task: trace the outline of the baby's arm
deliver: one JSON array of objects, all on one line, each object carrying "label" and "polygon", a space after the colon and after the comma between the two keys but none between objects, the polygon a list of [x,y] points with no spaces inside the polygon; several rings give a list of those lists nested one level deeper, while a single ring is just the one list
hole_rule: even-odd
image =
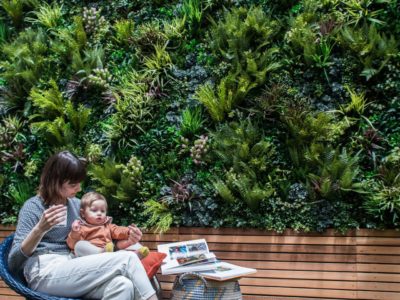
[{"label": "baby's arm", "polygon": [[84,238],[82,235],[81,229],[81,225],[79,220],[75,220],[72,224],[71,226],[71,230],[67,238],[67,241],[66,241],[70,249],[73,250],[75,246],[76,243],[81,240],[84,240]]},{"label": "baby's arm", "polygon": [[131,225],[128,227],[122,227],[127,234],[127,236],[123,239],[118,239],[116,245],[118,249],[124,249],[132,245],[137,243],[141,238],[142,237],[142,233],[139,228],[136,227],[136,225]]}]

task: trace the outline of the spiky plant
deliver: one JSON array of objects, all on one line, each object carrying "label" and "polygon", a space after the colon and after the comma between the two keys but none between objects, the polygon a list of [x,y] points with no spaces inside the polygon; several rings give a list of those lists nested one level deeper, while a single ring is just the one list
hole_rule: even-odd
[{"label": "spiky plant", "polygon": [[204,122],[204,120],[202,116],[202,111],[200,107],[197,107],[193,109],[188,108],[183,111],[182,113],[182,117],[181,126],[180,130],[183,136],[188,136],[190,137],[195,135],[199,130],[202,126]]},{"label": "spiky plant", "polygon": [[181,9],[183,15],[188,25],[189,31],[194,34],[196,34],[196,33],[200,27],[203,15],[203,11],[202,2],[199,0],[184,0]]},{"label": "spiky plant", "polygon": [[360,74],[368,80],[373,76],[379,73],[392,57],[396,55],[398,51],[398,46],[396,40],[393,35],[388,36],[378,30],[377,26],[372,23],[369,25],[365,24],[360,28],[355,28],[348,26],[343,27],[339,36],[339,40],[345,48],[347,48],[353,51],[363,65],[364,69]]},{"label": "spiky plant", "polygon": [[245,74],[236,76],[235,74],[228,74],[226,77],[222,78],[219,84],[215,88],[208,82],[200,86],[196,91],[195,98],[205,106],[213,120],[217,122],[223,121],[227,114],[231,112],[234,107],[242,102],[250,91],[258,85],[257,82],[252,82],[250,78]]},{"label": "spiky plant", "polygon": [[130,176],[126,176],[124,173],[124,168],[122,168],[120,163],[116,162],[115,159],[108,157],[104,163],[92,165],[89,170],[89,174],[93,182],[93,187],[107,198],[111,209],[111,213],[113,212],[117,214],[117,210],[120,202],[129,202],[133,204],[137,199],[139,188],[137,181]]},{"label": "spiky plant", "polygon": [[264,13],[261,7],[254,6],[249,9],[243,7],[237,8],[227,11],[223,19],[218,22],[212,19],[212,28],[209,35],[210,45],[214,52],[232,65],[231,73],[236,74],[241,74],[245,77],[249,77],[250,82],[260,85],[265,83],[267,73],[279,68],[280,64],[276,57],[278,50],[273,44],[273,40],[278,31],[278,27],[277,22]]},{"label": "spiky plant", "polygon": [[20,33],[16,39],[10,43],[4,43],[2,46],[3,54],[5,58],[1,63],[2,71],[2,76],[6,81],[11,97],[7,97],[5,100],[7,108],[21,109],[25,103],[25,98],[30,89],[35,85],[45,72],[52,67],[48,54],[49,46],[48,47],[49,38],[45,31],[41,29],[36,30],[29,28]]},{"label": "spiky plant", "polygon": [[51,87],[47,90],[32,89],[30,96],[33,106],[37,109],[35,113],[31,115],[31,128],[38,133],[44,135],[48,142],[57,146],[72,145],[79,141],[79,137],[88,123],[91,110],[85,107],[81,104],[76,108],[71,101],[65,101],[55,82],[51,80],[50,85]]},{"label": "spiky plant", "polygon": [[118,20],[114,25],[115,36],[115,40],[120,44],[123,45],[128,46],[133,43],[133,38],[135,26],[135,24],[133,20]]},{"label": "spiky plant", "polygon": [[218,131],[212,134],[212,142],[211,154],[217,156],[222,163],[226,171],[223,179],[214,180],[213,185],[216,191],[227,202],[244,201],[250,208],[255,209],[259,206],[262,201],[265,201],[276,192],[271,182],[276,169],[277,153],[272,143],[266,139],[260,131],[248,119],[239,123],[233,123],[221,126]]},{"label": "spiky plant", "polygon": [[2,0],[0,4],[2,7],[11,18],[14,25],[14,26],[18,27],[21,25],[23,18],[23,9],[24,7],[27,2],[26,0]]},{"label": "spiky plant", "polygon": [[162,233],[166,232],[171,226],[173,222],[173,218],[172,214],[165,203],[154,201],[156,200],[149,200],[144,203],[145,209],[144,213],[150,216],[146,223],[146,227],[153,228],[155,232]]},{"label": "spiky plant", "polygon": [[349,87],[350,86],[345,86],[345,87],[348,92],[350,96],[350,101],[347,105],[343,106],[341,106],[341,110],[345,113],[354,113],[358,116],[362,116],[365,110],[368,105],[368,102],[365,96],[367,94],[364,92],[358,93],[354,90]]},{"label": "spiky plant", "polygon": [[30,13],[34,15],[34,17],[29,17],[25,18],[25,21],[32,23],[42,24],[41,25],[48,29],[52,29],[56,27],[60,24],[63,15],[62,10],[62,5],[60,5],[55,2],[51,5],[47,3],[42,3],[38,9],[38,10],[33,11]]}]

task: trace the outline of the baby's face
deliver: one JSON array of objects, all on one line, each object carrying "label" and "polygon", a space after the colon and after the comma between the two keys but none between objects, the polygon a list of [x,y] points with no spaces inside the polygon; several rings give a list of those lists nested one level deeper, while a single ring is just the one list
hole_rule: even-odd
[{"label": "baby's face", "polygon": [[96,200],[88,207],[85,208],[83,212],[84,218],[88,224],[99,225],[104,223],[106,219],[107,206],[105,201],[103,200]]}]

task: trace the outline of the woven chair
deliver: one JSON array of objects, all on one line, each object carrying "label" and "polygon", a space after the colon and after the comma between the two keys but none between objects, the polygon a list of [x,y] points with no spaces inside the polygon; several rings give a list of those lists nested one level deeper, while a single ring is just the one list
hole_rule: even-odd
[{"label": "woven chair", "polygon": [[72,298],[57,297],[35,291],[27,287],[25,282],[21,281],[11,274],[8,265],[8,255],[11,248],[12,243],[14,235],[14,233],[5,239],[0,245],[0,276],[9,287],[19,294],[29,299],[48,300],[72,300]]},{"label": "woven chair", "polygon": [[[9,287],[19,294],[29,299],[46,300],[75,300],[78,298],[71,298],[57,297],[53,296],[43,293],[35,291],[27,287],[26,283],[18,279],[10,273],[8,266],[8,255],[12,245],[14,234],[13,234],[4,239],[4,240],[0,245],[0,276]],[[155,289],[158,296],[162,295],[160,285],[155,275],[150,281]]]}]

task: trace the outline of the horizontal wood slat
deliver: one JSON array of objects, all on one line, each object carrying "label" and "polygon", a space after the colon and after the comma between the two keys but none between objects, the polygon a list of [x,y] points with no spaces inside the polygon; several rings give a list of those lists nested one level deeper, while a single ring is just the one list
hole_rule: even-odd
[{"label": "horizontal wood slat", "polygon": [[[158,244],[203,238],[207,240],[210,250],[214,252],[219,259],[242,266],[256,268],[258,272],[249,276],[244,277],[239,280],[244,300],[325,300],[342,299],[391,300],[400,299],[400,232],[393,230],[380,231],[376,230],[352,230],[344,234],[329,230],[323,233],[302,233],[288,230],[283,233],[253,229],[246,229],[226,228],[222,229],[204,228],[174,228],[162,235],[144,231],[142,243],[155,252]],[[168,299],[171,295],[171,291],[175,276],[171,275],[167,276],[159,274],[158,275],[163,291],[163,299]],[[22,299],[6,287],[5,283],[0,280],[0,299],[18,300]],[[12,232],[14,227],[0,228],[0,241]]]}]

